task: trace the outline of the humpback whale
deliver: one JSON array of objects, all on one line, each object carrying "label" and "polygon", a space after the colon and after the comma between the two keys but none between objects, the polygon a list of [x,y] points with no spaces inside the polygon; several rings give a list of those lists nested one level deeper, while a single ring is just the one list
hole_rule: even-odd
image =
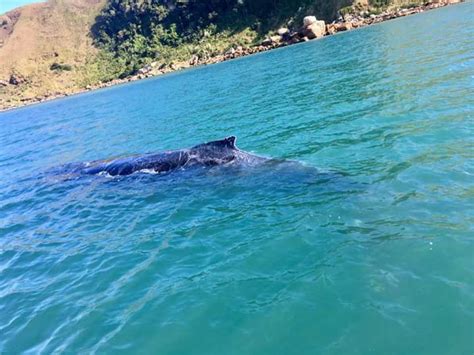
[{"label": "humpback whale", "polygon": [[99,174],[114,176],[123,176],[132,174],[136,172],[166,173],[183,168],[201,166],[211,166],[240,163],[244,163],[249,165],[253,165],[268,160],[265,158],[256,156],[241,150],[236,145],[236,136],[230,136],[221,140],[213,141],[197,145],[191,148],[161,152],[106,160],[100,160],[70,165],[68,171],[73,173],[94,175]]}]

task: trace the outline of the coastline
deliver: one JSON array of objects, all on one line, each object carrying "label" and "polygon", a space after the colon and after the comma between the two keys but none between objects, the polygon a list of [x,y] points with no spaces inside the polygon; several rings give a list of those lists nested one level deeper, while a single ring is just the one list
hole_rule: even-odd
[{"label": "coastline", "polygon": [[203,58],[193,57],[189,61],[174,63],[165,67],[162,66],[158,67],[152,63],[139,70],[137,74],[121,79],[114,79],[107,82],[103,82],[80,89],[74,91],[70,93],[57,93],[31,98],[24,98],[20,103],[9,106],[0,106],[0,112],[4,112],[61,98],[68,97],[118,85],[158,76],[194,67],[204,66],[218,63],[287,46],[333,35],[341,32],[345,32],[398,18],[416,14],[435,9],[463,2],[465,0],[441,0],[438,2],[427,3],[423,5],[400,9],[385,11],[377,15],[371,14],[355,14],[353,13],[345,15],[343,19],[329,24],[325,24],[324,30],[319,34],[311,36],[305,33],[303,28],[297,31],[292,31],[287,30],[274,36],[268,37],[259,44],[249,47],[240,47],[232,48],[224,53],[208,58]]}]

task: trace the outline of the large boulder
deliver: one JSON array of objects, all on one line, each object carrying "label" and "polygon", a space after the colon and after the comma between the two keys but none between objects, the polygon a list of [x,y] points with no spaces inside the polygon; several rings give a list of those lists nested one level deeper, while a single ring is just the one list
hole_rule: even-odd
[{"label": "large boulder", "polygon": [[324,21],[317,21],[305,27],[304,35],[310,39],[320,38],[324,36],[326,32],[326,25]]},{"label": "large boulder", "polygon": [[141,75],[146,74],[152,71],[153,67],[149,64],[148,64],[143,67],[137,70],[136,74]]},{"label": "large boulder", "polygon": [[327,24],[326,27],[326,33],[330,35],[332,35],[336,33],[337,33],[336,24],[334,23],[330,24]]},{"label": "large boulder", "polygon": [[276,36],[270,36],[270,38],[272,42],[272,44],[277,44],[281,42],[281,37],[278,35],[274,35]]},{"label": "large boulder", "polygon": [[339,23],[335,23],[329,24],[326,26],[326,29],[328,34],[333,34],[339,32],[351,30],[353,27],[351,22],[337,22]]},{"label": "large boulder", "polygon": [[308,16],[304,17],[303,21],[303,25],[304,27],[308,27],[308,26],[313,24],[313,23],[317,22],[317,18],[314,16]]},{"label": "large boulder", "polygon": [[198,65],[199,63],[199,56],[195,55],[193,55],[190,60],[189,63],[192,66]]}]

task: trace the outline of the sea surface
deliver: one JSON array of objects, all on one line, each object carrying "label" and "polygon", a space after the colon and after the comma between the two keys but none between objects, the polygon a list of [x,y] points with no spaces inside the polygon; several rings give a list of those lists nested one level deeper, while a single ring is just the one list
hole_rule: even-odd
[{"label": "sea surface", "polygon": [[[474,11],[474,3],[469,2],[253,56],[45,103],[0,114],[0,353],[45,353],[254,354],[474,354]],[[141,174],[120,178],[97,176],[62,179],[49,172],[62,164],[191,146],[235,134],[240,148],[263,156],[294,161],[285,170],[278,164],[257,168],[219,167],[161,175]]]}]

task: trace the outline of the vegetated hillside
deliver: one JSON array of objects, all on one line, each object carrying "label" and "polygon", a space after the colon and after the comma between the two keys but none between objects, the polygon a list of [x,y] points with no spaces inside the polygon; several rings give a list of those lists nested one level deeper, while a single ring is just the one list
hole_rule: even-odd
[{"label": "vegetated hillside", "polygon": [[[3,85],[0,84],[0,106],[12,105],[22,99],[59,92],[65,93],[74,91],[80,84],[83,74],[82,69],[89,58],[93,58],[97,51],[89,34],[91,27],[104,4],[106,0],[51,0],[47,2],[32,4],[19,8],[0,16],[0,80],[3,80]],[[19,85],[7,85],[12,75],[19,81]],[[50,68],[55,63],[59,64]]]},{"label": "vegetated hillside", "polygon": [[329,23],[342,14],[340,13],[367,10],[377,13],[392,6],[421,4],[425,0],[109,0],[91,30],[95,44],[109,54],[106,61],[107,72],[119,77],[130,75],[148,63],[153,62],[166,65],[174,62],[189,61],[193,56],[204,59],[221,54],[230,48],[241,46],[245,47],[259,42],[264,36],[281,27],[288,27],[294,29],[301,27],[304,16],[312,15]]},{"label": "vegetated hillside", "polygon": [[161,67],[175,68],[174,63],[189,63],[192,57],[199,58],[199,62],[220,55],[231,48],[248,47],[259,42],[267,35],[282,26],[296,29],[301,26],[303,16],[312,15],[329,23],[342,13],[363,9],[375,11],[401,3],[419,3],[423,0],[50,0],[46,2],[21,7],[0,17],[0,108],[15,106],[21,102],[75,92],[87,86],[130,75],[148,63],[154,62]]},{"label": "vegetated hillside", "polygon": [[233,46],[239,45],[248,46],[269,30],[308,13],[327,19],[335,17],[338,9],[352,0],[164,0],[49,0],[16,9],[0,16],[0,107],[16,106],[21,101],[63,93],[74,92],[81,88],[130,74],[145,64],[154,61],[168,64],[181,61],[188,61],[193,54],[205,57],[221,53]]},{"label": "vegetated hillside", "polygon": [[117,58],[116,69],[124,75],[131,73],[151,60],[166,63],[178,60],[188,60],[193,54],[202,57],[215,55],[230,47],[238,45],[248,45],[281,26],[300,26],[302,18],[307,14],[315,15],[320,19],[331,21],[337,17],[339,9],[352,4],[352,0],[176,0],[109,0],[93,28],[95,43],[113,54]]}]

